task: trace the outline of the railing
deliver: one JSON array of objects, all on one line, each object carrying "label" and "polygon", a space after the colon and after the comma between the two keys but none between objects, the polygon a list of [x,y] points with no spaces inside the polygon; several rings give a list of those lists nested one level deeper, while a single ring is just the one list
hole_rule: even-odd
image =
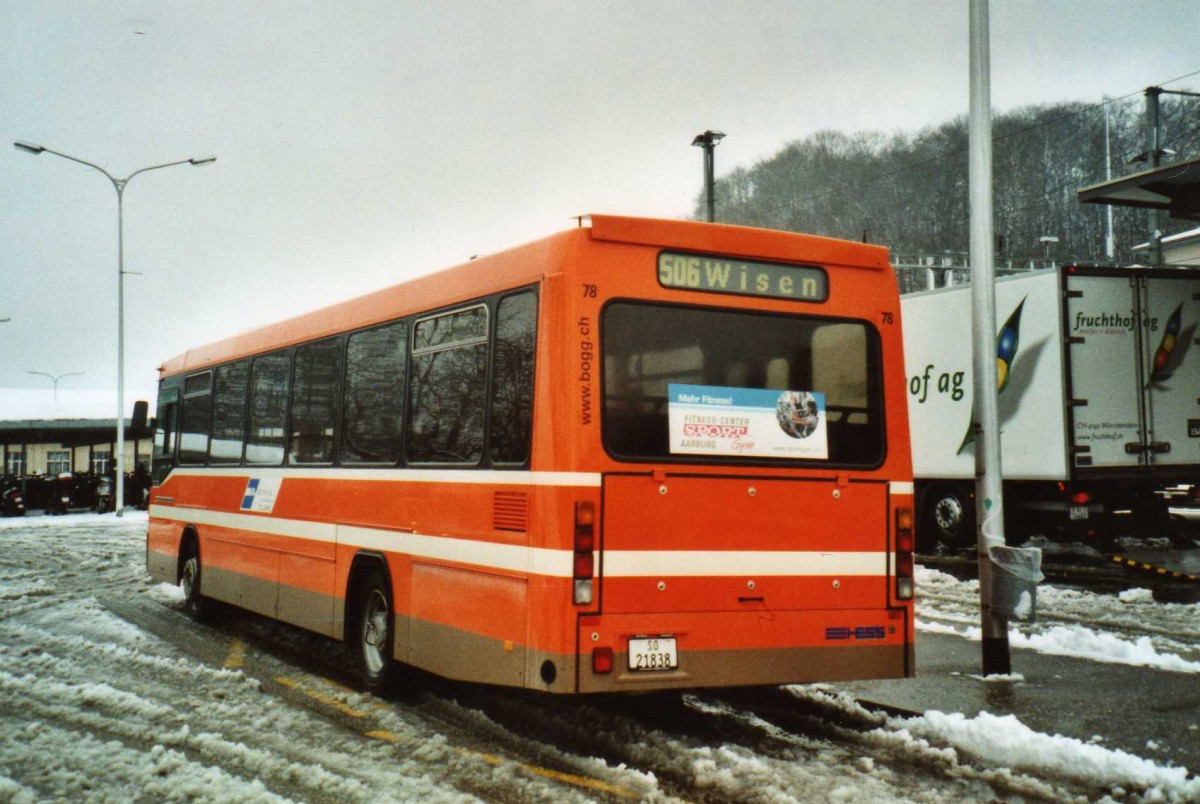
[{"label": "railing", "polygon": [[[954,252],[947,252],[939,255],[917,254],[892,254],[892,262],[898,277],[901,293],[905,294],[938,288],[969,285],[970,281],[969,254]],[[1058,261],[1046,258],[1004,258],[995,261],[995,276],[1004,276],[1057,267]]]}]

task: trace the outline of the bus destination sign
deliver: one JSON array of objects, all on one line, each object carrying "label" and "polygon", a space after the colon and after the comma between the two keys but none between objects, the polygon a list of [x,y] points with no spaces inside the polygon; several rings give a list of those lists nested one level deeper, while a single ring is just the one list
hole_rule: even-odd
[{"label": "bus destination sign", "polygon": [[770,297],[823,303],[828,297],[828,277],[824,270],[817,267],[747,261],[719,257],[663,251],[658,255],[658,278],[661,286],[711,292]]}]

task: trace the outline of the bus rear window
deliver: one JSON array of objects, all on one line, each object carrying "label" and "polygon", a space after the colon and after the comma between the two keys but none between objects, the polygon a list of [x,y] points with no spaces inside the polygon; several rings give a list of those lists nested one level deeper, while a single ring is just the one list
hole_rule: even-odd
[{"label": "bus rear window", "polygon": [[882,419],[880,348],[876,331],[865,322],[795,315],[778,315],[725,310],[625,302],[608,305],[603,318],[604,401],[603,438],[606,450],[617,459],[644,461],[791,463],[799,461],[838,465],[875,466],[883,460],[885,446]]}]

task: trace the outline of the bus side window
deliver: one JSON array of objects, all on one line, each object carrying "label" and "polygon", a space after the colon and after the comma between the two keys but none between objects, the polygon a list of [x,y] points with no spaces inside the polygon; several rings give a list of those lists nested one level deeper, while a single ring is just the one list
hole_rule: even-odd
[{"label": "bus side window", "polygon": [[412,355],[411,404],[406,445],[406,458],[413,463],[440,463],[477,464],[482,457],[488,356],[488,308],[482,304],[461,310],[430,317],[417,322],[414,333]]},{"label": "bus side window", "polygon": [[241,460],[245,437],[246,397],[248,384],[249,362],[245,360],[219,367],[216,373],[216,384],[213,400],[213,427],[209,450],[209,460],[211,464],[237,464]]},{"label": "bus side window", "polygon": [[328,464],[333,463],[342,356],[342,342],[340,338],[330,339],[297,347],[295,357],[295,372],[291,397],[291,429],[289,447],[289,462],[297,464]]},{"label": "bus side window", "polygon": [[154,474],[154,483],[159,484],[170,471],[175,462],[176,435],[178,424],[177,420],[179,407],[177,391],[160,391],[156,419],[156,427],[153,458]]},{"label": "bus side window", "polygon": [[284,457],[286,416],[289,384],[290,354],[283,352],[257,357],[252,364],[246,459],[247,464],[281,465]]},{"label": "bus side window", "polygon": [[406,386],[406,368],[408,337],[406,322],[398,322],[353,334],[348,340],[341,440],[341,459],[343,463],[395,463],[398,459]]},{"label": "bus side window", "polygon": [[207,457],[212,420],[212,371],[208,371],[185,378],[179,442],[179,464],[204,464]]},{"label": "bus side window", "polygon": [[490,457],[494,464],[522,465],[529,460],[531,445],[535,348],[536,338],[537,298],[532,292],[527,292],[503,298],[498,305],[494,359],[493,387],[490,416]]}]

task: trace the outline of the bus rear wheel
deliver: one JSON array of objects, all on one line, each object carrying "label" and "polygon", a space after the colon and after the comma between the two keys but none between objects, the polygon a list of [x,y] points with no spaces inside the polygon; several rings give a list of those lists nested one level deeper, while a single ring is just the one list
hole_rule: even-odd
[{"label": "bus rear wheel", "polygon": [[360,677],[364,688],[377,693],[387,691],[395,679],[397,669],[392,657],[394,637],[394,621],[391,594],[382,574],[378,569],[369,571],[361,586],[355,609],[356,613],[353,635],[356,656]]},{"label": "bus rear wheel", "polygon": [[202,622],[206,620],[210,612],[210,603],[203,595],[201,591],[201,580],[202,574],[200,561],[198,553],[193,547],[187,555],[181,568],[180,583],[184,596],[184,608],[189,617],[196,622]]}]

